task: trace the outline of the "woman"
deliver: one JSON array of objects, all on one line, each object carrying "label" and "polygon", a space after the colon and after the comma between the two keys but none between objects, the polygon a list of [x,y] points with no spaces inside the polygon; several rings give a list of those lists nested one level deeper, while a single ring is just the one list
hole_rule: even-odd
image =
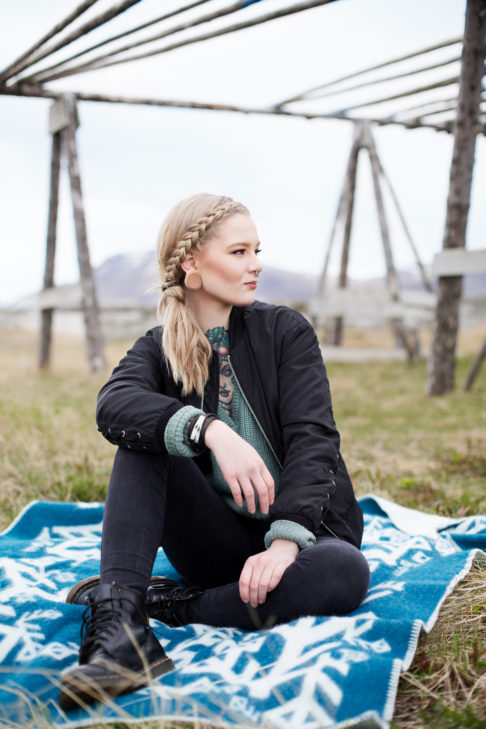
[{"label": "woman", "polygon": [[[147,624],[147,614],[173,626],[197,622],[215,626],[231,626],[249,630],[306,615],[340,615],[357,608],[367,591],[370,571],[360,550],[363,518],[339,450],[340,441],[333,417],[328,382],[316,336],[304,317],[291,309],[254,302],[261,267],[258,233],[246,207],[230,198],[201,193],[181,202],[169,213],[158,238],[158,259],[162,283],[159,309],[163,323],[138,340],[116,368],[99,395],[97,414],[99,429],[118,448],[108,491],[103,524],[100,577],[82,581],[71,590],[67,601],[87,604],[89,614],[80,653],[80,665],[63,675],[60,702],[64,709],[135,689],[174,667]],[[163,578],[151,580],[152,568],[160,545],[188,587],[181,589]]]}]

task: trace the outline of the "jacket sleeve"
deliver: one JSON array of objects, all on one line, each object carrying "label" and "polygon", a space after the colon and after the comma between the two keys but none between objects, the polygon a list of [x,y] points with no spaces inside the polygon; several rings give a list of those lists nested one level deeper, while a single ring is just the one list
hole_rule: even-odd
[{"label": "jacket sleeve", "polygon": [[185,405],[177,398],[177,389],[168,374],[162,355],[161,347],[153,334],[161,329],[154,329],[138,340],[116,367],[108,381],[99,392],[96,415],[98,430],[112,443],[126,448],[156,453],[165,450],[164,435],[166,425],[171,416]]},{"label": "jacket sleeve", "polygon": [[318,529],[322,518],[328,507],[330,499],[336,488],[334,477],[339,461],[340,438],[333,416],[329,384],[318,340],[312,327],[301,315],[294,313],[287,325],[278,344],[278,393],[280,422],[283,436],[284,458],[278,494],[270,512],[272,522],[281,519],[297,522],[315,534]]}]

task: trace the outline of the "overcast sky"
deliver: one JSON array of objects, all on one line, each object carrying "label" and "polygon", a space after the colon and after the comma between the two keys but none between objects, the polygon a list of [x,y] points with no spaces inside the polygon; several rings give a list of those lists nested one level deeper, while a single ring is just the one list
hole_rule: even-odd
[{"label": "overcast sky", "polygon": [[[118,252],[137,255],[153,248],[160,223],[170,207],[183,197],[202,190],[228,194],[244,202],[252,212],[261,236],[263,263],[295,271],[316,273],[321,269],[351,143],[352,124],[340,121],[295,119],[203,111],[137,107],[83,102],[80,106],[79,153],[91,256],[94,266]],[[52,82],[52,88],[164,98],[266,106],[298,92],[359,69],[460,35],[463,31],[465,0],[341,0],[322,7],[145,60]],[[0,303],[9,303],[41,287],[45,253],[50,145],[47,123],[50,100],[0,97],[0,241],[4,254],[0,271]],[[429,263],[442,244],[452,144],[452,136],[430,130],[406,130],[399,127],[376,128],[375,136],[382,161],[393,182],[424,262]],[[0,65],[2,69],[79,3],[71,0],[17,0],[0,7]],[[367,159],[360,159],[359,186],[350,264],[352,276],[367,276],[382,273],[384,266]],[[75,281],[78,274],[68,185],[65,172],[62,179],[55,282]],[[476,164],[467,246],[478,249],[485,246],[486,206],[480,204],[480,190],[486,189],[486,140],[482,136],[477,142]],[[162,8],[180,5],[180,1],[144,0],[92,36],[94,40],[157,16]],[[394,254],[398,265],[409,267],[414,260],[390,207]],[[264,0],[220,22],[221,26],[292,3],[296,0]],[[306,108],[328,110],[348,101],[345,95],[334,100],[309,103]],[[457,46],[430,55],[430,60],[453,58]],[[373,94],[402,88],[400,82],[374,89]],[[96,12],[112,4],[102,0],[95,5]],[[229,4],[229,0],[215,0],[206,7]],[[438,98],[446,98],[451,90],[439,92]],[[458,69],[454,64],[441,77]]]}]

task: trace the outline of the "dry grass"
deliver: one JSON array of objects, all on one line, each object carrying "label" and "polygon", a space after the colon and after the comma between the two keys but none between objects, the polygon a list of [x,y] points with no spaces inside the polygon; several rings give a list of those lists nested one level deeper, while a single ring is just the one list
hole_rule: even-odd
[{"label": "dry grass", "polygon": [[[342,434],[343,451],[358,494],[372,492],[425,511],[455,516],[486,512],[486,366],[470,394],[457,391],[448,397],[431,399],[424,396],[425,364],[375,362],[363,365],[332,363],[328,369],[332,389],[335,415]],[[4,528],[29,500],[103,500],[111,466],[114,450],[96,431],[94,416],[96,393],[106,377],[88,375],[83,342],[65,337],[56,343],[52,371],[40,375],[37,370],[35,338],[29,333],[8,330],[0,333],[0,389],[0,528]],[[430,635],[422,635],[414,663],[401,679],[393,727],[397,729],[442,728],[484,729],[486,725],[486,574],[477,567],[465,578],[443,606],[438,623]],[[484,335],[484,327],[464,332],[461,338],[457,377],[460,383]],[[387,333],[349,331],[347,344],[381,347],[391,343]],[[106,349],[110,369],[124,353],[131,342],[111,342]],[[148,722],[136,725],[146,729],[199,728],[197,724]],[[128,726],[121,721],[109,727],[120,729]]]},{"label": "dry grass", "polygon": [[421,636],[414,660],[409,670],[401,676],[393,722],[393,729],[420,729],[425,726],[431,729],[449,729],[467,727],[471,729],[483,729],[486,725],[486,569],[484,564],[474,564],[470,572],[444,604],[437,622],[430,634]]}]

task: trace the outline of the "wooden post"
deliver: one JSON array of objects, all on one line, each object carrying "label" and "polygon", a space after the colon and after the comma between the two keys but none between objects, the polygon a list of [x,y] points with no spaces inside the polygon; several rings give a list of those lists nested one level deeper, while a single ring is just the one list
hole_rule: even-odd
[{"label": "wooden post", "polygon": [[386,265],[387,279],[388,287],[392,300],[399,300],[399,289],[397,273],[394,264],[388,225],[380,182],[380,166],[373,138],[370,131],[369,125],[366,125],[365,132],[366,147],[369,154],[376,203]]},{"label": "wooden post", "polygon": [[[485,25],[485,0],[468,0],[467,4],[457,112],[454,131],[454,142],[443,249],[464,247],[471,189],[483,70]],[[446,394],[454,389],[455,371],[455,357],[459,317],[459,308],[462,292],[462,276],[449,277],[439,277],[434,330],[426,391],[428,395]]]},{"label": "wooden post", "polygon": [[[345,218],[345,222],[341,263],[338,284],[339,288],[346,288],[347,284],[347,270],[349,259],[350,244],[354,206],[356,183],[358,156],[363,143],[363,123],[357,123],[354,128],[354,133],[353,142],[347,168],[342,208]],[[343,334],[343,316],[336,316],[333,320],[330,333],[330,340],[331,344],[339,346],[342,342]]]},{"label": "wooden post", "polygon": [[[53,288],[54,282],[54,265],[56,245],[57,218],[59,194],[59,183],[61,148],[61,134],[59,130],[54,130],[51,126],[52,141],[49,206],[47,235],[46,256],[43,289]],[[51,353],[53,308],[41,309],[41,327],[39,351],[39,367],[46,370],[50,365]]]},{"label": "wooden post", "polygon": [[339,199],[337,208],[328,242],[323,269],[320,275],[317,291],[317,297],[320,298],[324,295],[326,284],[332,249],[336,238],[336,233],[344,213],[344,204],[345,200],[349,175],[349,168],[352,163],[353,150],[351,150],[341,192]]},{"label": "wooden post", "polygon": [[390,179],[386,173],[380,159],[376,152],[377,161],[379,166],[379,170],[382,178],[386,183],[398,214],[403,230],[413,252],[425,289],[433,293],[433,287],[428,277],[418,251],[418,249],[414,241],[395,191]]},{"label": "wooden post", "polygon": [[[388,223],[386,216],[380,181],[380,165],[375,144],[369,126],[367,124],[364,131],[366,144],[370,159],[374,190],[380,227],[386,265],[387,285],[391,301],[396,301],[400,300],[400,294],[398,278],[394,263],[390,239]],[[409,361],[413,361],[416,357],[416,341],[408,336],[403,321],[399,318],[392,318],[390,322],[396,343],[405,349]]]},{"label": "wooden post", "polygon": [[94,278],[89,255],[87,236],[76,142],[76,130],[78,122],[75,98],[72,94],[66,94],[62,96],[69,118],[69,123],[62,132],[68,160],[68,165],[72,197],[78,259],[82,292],[82,302],[86,333],[88,359],[91,372],[103,371],[106,367],[98,306]]},{"label": "wooden post", "polygon": [[463,386],[463,391],[470,391],[475,380],[480,370],[483,363],[486,358],[486,337],[482,345],[480,350],[473,363],[464,381]]}]

